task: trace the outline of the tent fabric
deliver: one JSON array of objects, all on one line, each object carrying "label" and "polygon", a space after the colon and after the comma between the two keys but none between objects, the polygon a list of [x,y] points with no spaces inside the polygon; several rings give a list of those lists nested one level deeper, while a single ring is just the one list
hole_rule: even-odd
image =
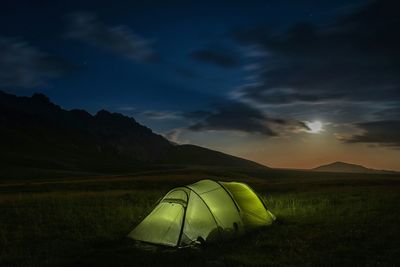
[{"label": "tent fabric", "polygon": [[183,187],[176,188],[168,192],[157,204],[153,210],[128,236],[133,239],[138,241],[169,246],[182,247],[198,242],[218,242],[230,239],[241,235],[255,228],[271,224],[275,219],[274,215],[270,213],[262,201],[252,189],[247,184],[236,182],[219,182],[211,180],[202,180],[193,184]]},{"label": "tent fabric", "polygon": [[266,221],[272,223],[275,218],[266,208],[263,202],[259,198],[255,192],[247,185],[243,183],[231,182],[220,182],[231,194],[233,198],[241,210],[241,214],[244,226],[249,229],[254,228],[265,225]]}]

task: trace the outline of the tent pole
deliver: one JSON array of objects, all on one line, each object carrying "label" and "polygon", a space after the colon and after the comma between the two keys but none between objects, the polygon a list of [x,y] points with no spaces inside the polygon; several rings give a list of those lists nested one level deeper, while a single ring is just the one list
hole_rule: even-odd
[{"label": "tent pole", "polygon": [[211,215],[214,220],[215,223],[218,230],[219,235],[220,237],[220,241],[223,241],[221,230],[220,231],[219,225],[213,213],[207,204],[203,199],[197,192],[190,188],[186,186],[183,186],[187,188],[197,195],[207,208],[209,211]]},{"label": "tent pole", "polygon": [[218,181],[214,181],[219,184],[229,196],[234,204],[238,212],[239,214],[240,212],[240,210],[236,202],[229,191],[225,188],[223,184]]},{"label": "tent pole", "polygon": [[189,204],[189,196],[186,192],[182,190],[186,195],[187,199],[186,205],[184,207],[184,212],[181,224],[181,227],[179,236],[178,241],[176,246],[179,247],[180,243],[181,243],[181,239],[183,234],[183,230],[185,225],[185,221],[187,208]]}]

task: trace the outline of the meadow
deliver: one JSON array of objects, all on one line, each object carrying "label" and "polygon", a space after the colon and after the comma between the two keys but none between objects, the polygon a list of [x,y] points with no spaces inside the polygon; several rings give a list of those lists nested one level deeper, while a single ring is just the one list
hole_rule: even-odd
[{"label": "meadow", "polygon": [[[253,173],[230,170],[193,169],[189,170],[173,170],[114,176],[98,176],[10,181],[3,180],[0,184],[0,266],[233,266],[400,266],[400,242],[400,177],[393,175],[311,173],[296,171],[281,171]],[[269,208],[277,217],[276,223],[233,241],[221,244],[214,244],[199,248],[177,250],[161,248],[145,250],[138,249],[126,236],[133,228],[152,208],[155,202],[173,187],[194,182],[206,178],[223,180],[237,180],[247,182],[260,194]]]}]

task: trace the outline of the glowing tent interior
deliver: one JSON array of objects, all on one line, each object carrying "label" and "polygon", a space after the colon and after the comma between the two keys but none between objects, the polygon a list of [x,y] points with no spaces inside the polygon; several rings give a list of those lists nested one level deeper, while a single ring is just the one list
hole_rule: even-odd
[{"label": "glowing tent interior", "polygon": [[270,213],[262,201],[254,191],[247,184],[236,182],[221,182],[210,180],[202,180],[193,184],[173,189],[166,194],[157,204],[153,210],[128,236],[135,240],[150,243],[178,247],[182,247],[198,243],[224,241],[241,235],[255,228],[271,224],[275,220],[275,216]]}]

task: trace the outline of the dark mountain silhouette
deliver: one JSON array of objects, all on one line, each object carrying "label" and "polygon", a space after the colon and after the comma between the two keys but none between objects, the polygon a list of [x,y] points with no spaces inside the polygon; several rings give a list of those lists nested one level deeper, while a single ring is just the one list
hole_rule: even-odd
[{"label": "dark mountain silhouette", "polygon": [[330,172],[334,172],[353,173],[397,173],[393,171],[379,170],[364,167],[364,166],[353,164],[342,162],[333,162],[333,163],[322,165],[311,170],[314,170],[312,171]]},{"label": "dark mountain silhouette", "polygon": [[199,165],[200,162],[201,165],[214,166],[226,166],[242,168],[267,168],[267,167],[254,162],[233,156],[220,152],[216,151],[193,145],[174,145],[165,155],[160,158],[159,162],[169,164],[194,165]]},{"label": "dark mountain silhouette", "polygon": [[35,94],[31,97],[19,97],[0,91],[0,167],[15,168],[40,168],[87,171],[123,171],[135,168],[157,164],[188,165],[209,165],[230,167],[265,168],[266,167],[244,159],[192,145],[177,145],[170,142],[162,136],[154,133],[148,128],[138,123],[132,118],[123,115],[102,110],[93,115],[83,110],[65,110],[54,104],[44,94]]}]

